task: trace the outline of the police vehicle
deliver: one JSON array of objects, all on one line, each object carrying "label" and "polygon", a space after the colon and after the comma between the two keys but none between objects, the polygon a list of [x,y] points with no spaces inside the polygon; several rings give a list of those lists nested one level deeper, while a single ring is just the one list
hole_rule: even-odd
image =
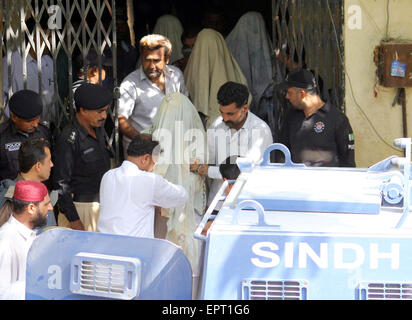
[{"label": "police vehicle", "polygon": [[[266,150],[261,164],[255,166],[245,160],[238,162],[241,173],[206,235],[202,231],[214,208],[223,195],[226,184],[223,185],[194,234],[203,244],[204,256],[200,298],[217,300],[282,299],[321,300],[412,299],[412,218],[410,214],[410,179],[411,138],[396,139],[394,145],[405,150],[405,157],[392,156],[368,168],[311,168],[291,162],[290,151],[282,144],[274,144]],[[190,264],[180,249],[166,240],[137,238],[56,228],[39,235],[29,252],[27,266],[26,299],[192,299],[192,281]],[[274,150],[281,150],[285,155],[285,164],[269,163],[269,153]]]}]

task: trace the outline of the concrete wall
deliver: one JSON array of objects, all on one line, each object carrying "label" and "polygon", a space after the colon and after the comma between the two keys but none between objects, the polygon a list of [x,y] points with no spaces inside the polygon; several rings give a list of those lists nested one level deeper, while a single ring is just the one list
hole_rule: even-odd
[{"label": "concrete wall", "polygon": [[[392,148],[393,139],[403,137],[402,114],[402,109],[400,105],[391,106],[396,94],[396,89],[382,87],[377,84],[376,66],[373,60],[374,49],[386,36],[403,40],[412,39],[412,0],[389,0],[389,23],[387,29],[387,8],[388,0],[345,0],[344,46],[345,50],[346,82],[345,96],[346,102],[346,112],[355,134],[355,154],[357,167],[367,167],[389,156],[403,154]],[[406,88],[408,135],[412,137],[412,88]],[[374,90],[378,94],[375,98]],[[377,133],[373,130],[372,126],[376,129]]]}]

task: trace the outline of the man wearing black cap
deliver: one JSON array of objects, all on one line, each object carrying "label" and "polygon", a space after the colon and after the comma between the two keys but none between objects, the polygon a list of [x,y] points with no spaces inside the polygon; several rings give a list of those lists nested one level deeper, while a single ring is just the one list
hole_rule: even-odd
[{"label": "man wearing black cap", "polygon": [[18,156],[18,151],[22,142],[27,139],[32,138],[42,138],[50,142],[50,133],[48,128],[39,122],[42,112],[43,107],[40,95],[34,91],[28,90],[21,90],[14,93],[9,101],[10,115],[10,119],[0,125],[0,180],[7,179],[14,180],[17,176],[19,171]]},{"label": "man wearing black cap", "polygon": [[56,145],[56,150],[54,182],[55,188],[59,190],[59,208],[58,225],[80,230],[96,231],[96,225],[99,212],[99,191],[101,179],[104,173],[110,169],[110,155],[104,137],[104,130],[102,126],[107,116],[107,111],[113,99],[111,92],[101,85],[85,83],[76,90],[74,97],[76,105],[76,115],[72,123],[65,127]]},{"label": "man wearing black cap", "polygon": [[314,75],[310,70],[302,69],[290,73],[282,85],[285,90],[287,90],[286,97],[293,107],[287,114],[281,129],[279,141],[288,147],[291,152],[292,161],[296,163],[303,163],[308,166],[339,167],[355,167],[354,152],[354,139],[353,132],[348,119],[344,114],[340,112],[336,106],[322,100],[319,94],[319,89]]}]

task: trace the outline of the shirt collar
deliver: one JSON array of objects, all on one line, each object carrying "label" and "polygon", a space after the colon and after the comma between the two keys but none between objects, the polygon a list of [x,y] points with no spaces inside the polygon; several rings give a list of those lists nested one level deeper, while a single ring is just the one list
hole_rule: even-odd
[{"label": "shirt collar", "polygon": [[[243,129],[247,129],[247,128],[251,127],[252,118],[250,110],[249,110],[247,114],[247,118],[242,127],[235,131],[239,131]],[[231,130],[231,128],[224,123],[223,118],[221,120],[226,130]]]},{"label": "shirt collar", "polygon": [[[34,133],[33,131],[33,133],[29,133],[23,132],[17,129],[17,128],[14,123],[11,119],[9,119],[11,128],[11,131],[13,135],[19,134],[25,136],[26,138],[30,137],[30,135]],[[38,128],[39,127],[35,128],[35,132],[36,132],[40,131],[39,130]]]},{"label": "shirt collar", "polygon": [[9,221],[10,223],[17,231],[26,241],[30,239],[34,239],[36,236],[36,232],[33,230],[27,227],[16,219],[13,215],[11,215]]},{"label": "shirt collar", "polygon": [[139,167],[135,164],[132,162],[128,160],[124,160],[122,165],[123,165],[128,168],[132,168],[136,170],[140,171]]},{"label": "shirt collar", "polygon": [[329,102],[325,102],[325,104],[319,109],[317,110],[325,113],[326,113],[330,111],[331,110],[331,106]]},{"label": "shirt collar", "polygon": [[[78,128],[80,137],[82,140],[89,136],[89,132],[80,124],[76,116],[74,118],[74,125]],[[98,127],[100,128],[94,128],[96,135],[97,140],[99,140],[100,133],[99,129],[100,131],[102,127]]]},{"label": "shirt collar", "polygon": [[74,122],[73,120],[74,125],[78,128],[80,137],[82,140],[88,136],[88,132],[87,131],[79,122],[76,115],[75,117],[74,115]]}]

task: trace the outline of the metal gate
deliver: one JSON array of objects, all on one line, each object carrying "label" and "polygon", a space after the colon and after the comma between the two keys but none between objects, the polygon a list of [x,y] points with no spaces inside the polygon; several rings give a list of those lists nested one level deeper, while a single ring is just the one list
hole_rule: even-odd
[{"label": "metal gate", "polygon": [[[345,110],[344,92],[343,47],[342,28],[344,20],[343,0],[272,0],[272,27],[274,48],[277,48],[277,83],[283,80],[289,69],[295,63],[299,68],[303,66],[315,72],[321,87],[321,94],[323,98],[329,100],[344,112]],[[275,132],[278,133],[279,127],[287,110],[285,101],[281,99],[275,99],[274,116],[275,120]]]},{"label": "metal gate", "polygon": [[[97,52],[99,68],[101,66],[103,53],[111,55],[112,65],[110,71],[111,77],[106,86],[114,92],[114,102],[109,110],[107,119],[105,124],[106,138],[117,163],[119,158],[117,111],[117,94],[118,90],[117,69],[116,23],[115,0],[5,0],[0,2],[0,8],[3,24],[0,28],[0,36],[2,40],[1,54],[3,73],[3,105],[0,109],[0,118],[3,117],[9,98],[14,91],[24,89],[41,90],[44,107],[42,118],[48,122],[54,134],[58,135],[62,129],[74,116],[72,84],[75,77],[73,73],[74,53],[79,53],[85,58],[91,47]],[[17,67],[22,69],[22,83],[18,86],[13,77]],[[43,63],[43,58],[46,54],[51,57],[49,65]],[[45,65],[52,69],[50,79],[45,79],[48,75]],[[102,83],[102,74],[99,70],[99,83]],[[33,82],[33,71],[35,80]]]}]

